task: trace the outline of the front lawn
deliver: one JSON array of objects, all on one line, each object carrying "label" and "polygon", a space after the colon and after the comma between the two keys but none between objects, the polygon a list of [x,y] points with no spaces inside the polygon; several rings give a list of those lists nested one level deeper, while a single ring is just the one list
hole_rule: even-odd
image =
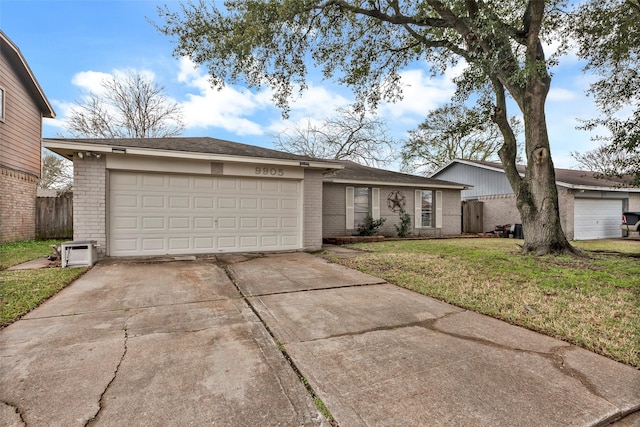
[{"label": "front lawn", "polygon": [[49,245],[60,243],[51,241],[29,241],[5,244],[0,245],[0,328],[12,323],[66,286],[85,272],[87,268],[47,268],[35,270],[25,270],[7,271],[6,268],[54,253]]},{"label": "front lawn", "polygon": [[367,252],[352,258],[334,259],[338,263],[384,279],[390,282],[470,310],[489,315],[576,344],[635,367],[640,367],[640,257],[640,241],[594,242],[575,242],[576,246],[588,254],[587,258],[567,256],[524,256],[519,253],[518,239],[465,239],[396,241],[353,245]]}]

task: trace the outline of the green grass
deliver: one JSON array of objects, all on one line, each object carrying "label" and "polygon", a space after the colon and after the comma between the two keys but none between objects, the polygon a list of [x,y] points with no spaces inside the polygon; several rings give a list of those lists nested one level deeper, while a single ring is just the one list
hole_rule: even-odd
[{"label": "green grass", "polygon": [[629,255],[640,255],[640,241],[594,242],[576,242],[575,246],[584,251],[587,257],[559,256],[538,257],[520,254],[516,239],[469,239],[398,241],[353,245],[368,252],[352,258],[336,259],[339,263],[382,278],[388,281],[467,309],[482,313],[559,338],[636,367],[640,367],[640,259]]},{"label": "green grass", "polygon": [[13,243],[9,243],[0,245],[0,270],[31,260],[53,254],[54,253],[50,245],[59,245],[61,242],[54,240],[47,240],[45,241],[25,241]]},{"label": "green grass", "polygon": [[27,241],[0,245],[0,327],[6,326],[24,315],[66,286],[85,272],[87,268],[46,268],[35,270],[25,270],[7,271],[6,268],[53,253],[49,245],[60,243],[56,241],[51,240],[47,241]]}]

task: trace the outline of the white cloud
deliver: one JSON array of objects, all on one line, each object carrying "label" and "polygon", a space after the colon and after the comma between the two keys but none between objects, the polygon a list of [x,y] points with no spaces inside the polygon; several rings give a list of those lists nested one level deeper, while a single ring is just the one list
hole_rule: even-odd
[{"label": "white cloud", "polygon": [[75,74],[72,78],[71,83],[79,88],[84,91],[88,92],[92,92],[98,94],[100,94],[105,91],[101,84],[104,80],[112,77],[112,74],[100,72],[92,71],[85,71]]},{"label": "white cloud", "polygon": [[570,101],[574,100],[579,97],[579,95],[569,90],[562,88],[553,88],[549,91],[547,99],[550,101]]},{"label": "white cloud", "polygon": [[239,135],[260,135],[264,133],[260,124],[247,118],[259,110],[264,109],[268,106],[267,97],[264,93],[255,94],[247,90],[239,90],[230,86],[226,86],[219,90],[212,88],[208,77],[188,59],[184,58],[180,61],[180,70],[178,74],[178,81],[191,89],[186,95],[186,100],[181,103],[187,128],[200,128],[217,127]]},{"label": "white cloud", "polygon": [[456,66],[451,69],[443,76],[432,78],[428,71],[421,69],[408,70],[401,73],[401,82],[403,89],[403,99],[395,103],[383,102],[380,107],[379,112],[380,116],[392,122],[396,125],[401,124],[408,130],[414,127],[424,119],[430,111],[449,101],[453,95],[456,87],[452,79],[461,73],[464,67]]}]

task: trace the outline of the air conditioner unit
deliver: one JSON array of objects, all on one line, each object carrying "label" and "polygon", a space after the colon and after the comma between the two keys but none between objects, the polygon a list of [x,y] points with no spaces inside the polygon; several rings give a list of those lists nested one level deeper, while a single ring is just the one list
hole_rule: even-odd
[{"label": "air conditioner unit", "polygon": [[88,241],[75,241],[65,242],[61,244],[62,267],[83,266],[91,266],[96,262],[97,256],[97,242],[93,239]]}]

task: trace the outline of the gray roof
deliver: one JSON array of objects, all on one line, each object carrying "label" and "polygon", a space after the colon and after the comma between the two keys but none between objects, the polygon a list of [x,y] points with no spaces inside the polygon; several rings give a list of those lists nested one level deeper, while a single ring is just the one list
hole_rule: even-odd
[{"label": "gray roof", "polygon": [[207,137],[171,137],[169,138],[117,138],[113,139],[53,138],[44,140],[49,141],[71,142],[112,147],[154,149],[181,152],[239,156],[288,160],[315,161],[323,161],[318,159],[236,142]]},{"label": "gray roof", "polygon": [[251,145],[207,137],[173,137],[168,138],[85,139],[81,138],[52,138],[43,140],[45,144],[58,142],[65,143],[87,144],[105,147],[109,150],[114,147],[159,150],[179,152],[224,155],[246,157],[315,162],[327,162],[333,165],[339,164],[345,167],[325,175],[325,182],[339,182],[394,184],[406,186],[451,188],[462,189],[468,187],[463,184],[397,172],[365,166],[349,161],[341,160],[321,159],[284,152]]},{"label": "gray roof", "polygon": [[[583,171],[579,170],[555,168],[556,184],[567,187],[592,187],[615,188],[626,187],[632,179],[631,176],[619,178],[615,177],[599,177],[598,173],[590,171]],[[440,172],[453,163],[472,164],[498,171],[504,172],[503,166],[501,162],[492,162],[469,160],[464,160],[456,159],[436,173]],[[518,172],[522,175],[526,172],[526,165],[517,165]]]},{"label": "gray roof", "polygon": [[332,172],[325,178],[325,182],[336,182],[389,183],[394,183],[419,187],[451,187],[463,189],[469,186],[463,184],[431,178],[392,171],[365,166],[351,161],[341,160],[335,160],[333,161],[344,165],[344,169]]}]

